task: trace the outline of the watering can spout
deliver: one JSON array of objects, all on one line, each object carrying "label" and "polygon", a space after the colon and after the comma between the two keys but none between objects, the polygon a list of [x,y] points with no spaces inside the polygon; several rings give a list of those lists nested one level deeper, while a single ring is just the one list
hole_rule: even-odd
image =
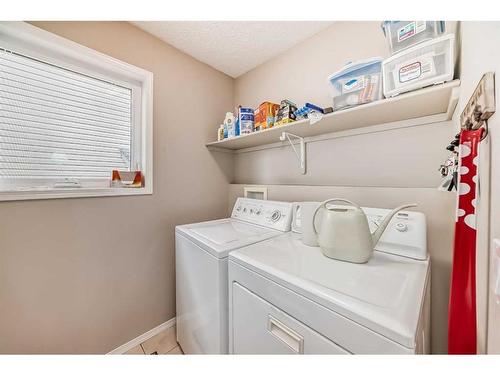
[{"label": "watering can spout", "polygon": [[405,204],[394,209],[387,215],[379,226],[377,230],[372,234],[373,246],[375,247],[386,228],[393,216],[401,210],[417,206],[417,204]]}]

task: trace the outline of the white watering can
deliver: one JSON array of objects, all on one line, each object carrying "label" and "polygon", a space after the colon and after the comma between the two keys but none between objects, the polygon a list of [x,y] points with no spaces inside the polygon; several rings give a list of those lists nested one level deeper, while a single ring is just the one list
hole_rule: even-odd
[{"label": "white watering can", "polygon": [[[374,233],[370,232],[367,216],[357,204],[345,199],[334,198],[324,201],[316,210],[313,217],[313,228],[318,237],[318,243],[324,255],[331,258],[357,263],[364,263],[368,261],[373,253],[375,247],[380,238],[393,216],[399,211],[403,209],[416,206],[416,204],[407,204],[396,208],[387,215]],[[334,207],[329,208],[325,206],[332,202],[344,202],[350,204],[350,206]],[[315,221],[316,216],[320,210],[323,210],[319,230]]]}]

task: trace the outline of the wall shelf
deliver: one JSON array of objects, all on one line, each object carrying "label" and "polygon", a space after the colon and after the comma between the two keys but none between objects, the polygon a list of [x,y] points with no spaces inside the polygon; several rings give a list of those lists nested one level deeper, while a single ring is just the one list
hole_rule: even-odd
[{"label": "wall shelf", "polygon": [[458,98],[458,89],[460,85],[460,80],[455,80],[450,82],[433,86],[397,96],[397,97],[382,100],[325,115],[321,121],[311,125],[307,119],[253,133],[219,141],[210,142],[205,145],[210,149],[216,149],[237,150],[279,142],[279,138],[282,132],[288,132],[303,137],[311,137],[329,133],[362,128],[371,126],[408,120],[427,116],[442,115],[437,121],[451,120]]}]

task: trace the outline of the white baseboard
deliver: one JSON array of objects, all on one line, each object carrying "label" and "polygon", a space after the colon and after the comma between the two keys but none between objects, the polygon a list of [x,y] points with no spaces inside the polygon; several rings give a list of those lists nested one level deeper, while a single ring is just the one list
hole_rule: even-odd
[{"label": "white baseboard", "polygon": [[131,349],[136,346],[142,343],[148,339],[152,337],[169,328],[173,327],[176,323],[176,319],[175,317],[171,319],[146,332],[124,344],[106,354],[123,354]]}]

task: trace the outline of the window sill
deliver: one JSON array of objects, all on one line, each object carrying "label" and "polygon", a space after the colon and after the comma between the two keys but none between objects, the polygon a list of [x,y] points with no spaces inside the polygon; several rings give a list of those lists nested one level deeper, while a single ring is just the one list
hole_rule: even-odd
[{"label": "window sill", "polygon": [[47,199],[76,198],[103,197],[141,195],[149,195],[153,194],[153,188],[142,187],[140,188],[80,188],[40,190],[33,190],[17,191],[13,190],[0,192],[0,201],[38,200]]}]

